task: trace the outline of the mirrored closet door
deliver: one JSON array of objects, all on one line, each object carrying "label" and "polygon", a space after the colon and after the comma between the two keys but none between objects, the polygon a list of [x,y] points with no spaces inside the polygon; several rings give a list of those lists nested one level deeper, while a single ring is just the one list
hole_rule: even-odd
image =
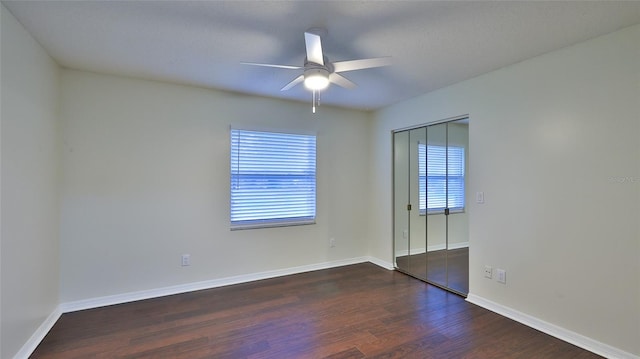
[{"label": "mirrored closet door", "polygon": [[394,163],[393,167],[394,181],[394,255],[396,268],[405,273],[461,295],[468,294],[468,217],[466,209],[466,189],[468,173],[468,118],[404,130],[395,131],[393,137]]}]

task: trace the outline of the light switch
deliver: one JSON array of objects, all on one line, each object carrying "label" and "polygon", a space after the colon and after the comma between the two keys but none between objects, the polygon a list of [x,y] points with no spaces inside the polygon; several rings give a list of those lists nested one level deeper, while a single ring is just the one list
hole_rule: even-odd
[{"label": "light switch", "polygon": [[497,279],[498,282],[504,284],[506,284],[506,271],[503,269],[496,269]]},{"label": "light switch", "polygon": [[479,204],[483,204],[484,202],[484,192],[477,192],[476,195],[476,202]]}]

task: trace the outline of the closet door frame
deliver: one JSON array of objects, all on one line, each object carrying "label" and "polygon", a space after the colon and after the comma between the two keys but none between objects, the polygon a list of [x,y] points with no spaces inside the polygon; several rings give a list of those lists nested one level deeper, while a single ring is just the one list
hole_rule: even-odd
[{"label": "closet door frame", "polygon": [[[426,276],[421,276],[399,267],[396,261],[396,226],[396,190],[395,165],[396,157],[394,153],[392,156],[392,169],[394,173],[392,179],[393,198],[392,203],[393,207],[392,212],[393,217],[392,222],[393,234],[393,258],[394,268],[401,272],[458,295],[466,297],[468,293],[464,293],[448,286],[448,279],[445,285],[427,279]],[[462,120],[469,119],[469,115],[467,114],[441,120],[408,127],[392,130],[392,149],[395,153],[396,150],[395,135],[402,132],[408,132],[415,129],[426,128],[437,125],[451,123]],[[447,237],[448,237],[448,216],[445,216],[446,226]],[[449,247],[448,238],[445,239],[446,252]],[[428,245],[428,239],[425,235],[425,245]],[[446,140],[448,149],[448,127]],[[447,272],[446,276],[448,276],[448,268],[444,268]],[[427,218],[428,214],[425,214],[425,223]],[[408,257],[410,257],[410,249],[408,252]],[[465,175],[465,181],[467,181],[466,174]],[[468,290],[468,282],[467,284],[467,292]],[[409,232],[412,232],[409,227]]]}]

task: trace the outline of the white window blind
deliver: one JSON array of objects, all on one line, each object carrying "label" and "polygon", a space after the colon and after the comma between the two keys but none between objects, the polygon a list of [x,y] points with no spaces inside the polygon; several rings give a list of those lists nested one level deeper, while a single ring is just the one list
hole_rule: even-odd
[{"label": "white window blind", "polygon": [[448,152],[445,146],[438,146],[419,144],[418,149],[418,158],[419,164],[418,168],[419,178],[419,208],[421,213],[443,211],[446,207],[453,211],[459,211],[464,210],[465,200],[465,172],[464,147],[448,146]]},{"label": "white window blind", "polygon": [[316,136],[231,129],[231,228],[243,228],[276,226],[314,223],[316,212]]}]

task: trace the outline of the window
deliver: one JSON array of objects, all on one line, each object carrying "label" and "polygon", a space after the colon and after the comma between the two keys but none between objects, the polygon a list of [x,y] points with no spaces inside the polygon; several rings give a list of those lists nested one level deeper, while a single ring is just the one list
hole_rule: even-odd
[{"label": "window", "polygon": [[231,207],[230,216],[232,229],[309,224],[315,222],[316,206],[316,136],[231,129]]},{"label": "window", "polygon": [[[419,144],[418,150],[419,198],[419,209],[421,214],[444,211],[447,207],[452,211],[463,211],[465,203],[465,184],[464,171],[465,167],[464,152],[464,147],[448,146],[448,154],[445,146],[438,146]],[[447,186],[447,174],[448,176],[448,189]]]}]

